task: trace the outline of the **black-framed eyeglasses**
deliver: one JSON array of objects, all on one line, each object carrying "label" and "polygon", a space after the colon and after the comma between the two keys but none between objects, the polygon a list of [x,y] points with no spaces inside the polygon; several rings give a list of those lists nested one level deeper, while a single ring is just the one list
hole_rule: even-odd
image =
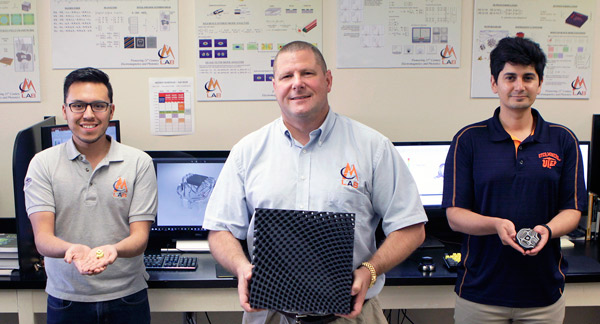
[{"label": "black-framed eyeglasses", "polygon": [[86,110],[88,105],[90,106],[93,112],[106,112],[107,110],[112,104],[107,102],[101,101],[87,102],[77,101],[75,102],[69,103],[68,106],[73,113],[82,113]]}]

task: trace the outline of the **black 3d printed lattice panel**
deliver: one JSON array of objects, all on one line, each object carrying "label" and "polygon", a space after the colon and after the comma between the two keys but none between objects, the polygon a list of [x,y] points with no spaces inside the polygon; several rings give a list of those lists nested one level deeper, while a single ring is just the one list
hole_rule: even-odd
[{"label": "black 3d printed lattice panel", "polygon": [[348,314],[351,310],[351,289],[353,277],[354,214],[270,209],[255,209],[255,217],[253,263],[254,267],[250,287],[250,305],[255,308],[280,310],[291,313],[314,314]]}]

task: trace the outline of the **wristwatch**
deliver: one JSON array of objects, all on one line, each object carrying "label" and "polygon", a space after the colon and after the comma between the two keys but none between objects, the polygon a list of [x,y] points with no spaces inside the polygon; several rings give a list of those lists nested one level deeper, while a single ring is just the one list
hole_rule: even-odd
[{"label": "wristwatch", "polygon": [[377,279],[377,274],[375,268],[371,263],[367,262],[364,262],[360,265],[366,267],[369,271],[371,276],[370,281],[369,287],[367,288],[372,288],[374,285]]}]

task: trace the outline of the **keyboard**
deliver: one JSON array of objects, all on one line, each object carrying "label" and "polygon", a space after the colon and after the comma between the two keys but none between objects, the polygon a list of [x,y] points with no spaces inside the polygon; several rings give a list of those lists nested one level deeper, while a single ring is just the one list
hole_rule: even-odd
[{"label": "keyboard", "polygon": [[144,257],[144,263],[147,270],[186,270],[191,271],[196,270],[198,265],[198,261],[197,257],[189,256],[184,256],[176,254],[145,254]]}]

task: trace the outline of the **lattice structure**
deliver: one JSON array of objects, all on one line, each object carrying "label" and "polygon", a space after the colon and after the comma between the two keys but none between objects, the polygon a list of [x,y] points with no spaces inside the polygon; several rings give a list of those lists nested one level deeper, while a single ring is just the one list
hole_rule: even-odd
[{"label": "lattice structure", "polygon": [[270,209],[256,209],[255,216],[253,263],[254,267],[250,287],[250,305],[254,308],[271,309],[294,313],[321,314],[348,314],[351,310],[351,289],[353,277],[354,214]]}]

